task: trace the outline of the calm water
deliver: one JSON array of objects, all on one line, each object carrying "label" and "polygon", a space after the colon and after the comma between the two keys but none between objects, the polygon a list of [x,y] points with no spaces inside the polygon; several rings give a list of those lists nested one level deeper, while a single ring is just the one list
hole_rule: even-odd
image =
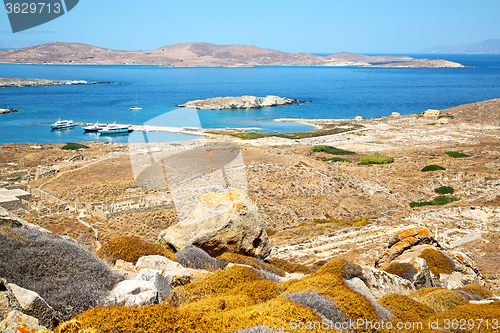
[{"label": "calm water", "polygon": [[[272,122],[273,118],[353,118],[358,115],[368,118],[389,115],[393,112],[408,114],[422,112],[429,108],[440,109],[500,97],[500,55],[433,55],[431,57],[456,61],[471,67],[454,69],[368,68],[340,67],[336,68],[316,67],[197,68],[170,68],[154,66],[17,65],[11,64],[0,64],[0,77],[63,79],[81,79],[89,81],[119,82],[118,84],[79,86],[6,88],[0,89],[0,107],[10,107],[18,109],[18,113],[0,115],[0,143],[19,142],[31,142],[46,143],[93,140],[99,137],[83,133],[81,128],[64,131],[50,131],[48,124],[59,119],[72,119],[76,122],[112,122],[134,124],[142,124],[153,118],[177,109],[175,105],[191,100],[223,96],[253,95],[257,96],[274,95],[315,101],[307,104],[250,110],[223,110],[217,111],[197,110],[203,128],[240,127],[258,127],[266,131],[284,132],[306,130],[311,127],[299,124]],[[188,136],[165,133],[149,133],[149,141],[162,140],[167,141],[193,138]],[[168,117],[170,126],[192,126],[179,112],[177,117]],[[127,136],[100,139],[127,143]],[[136,95],[142,111],[129,111],[128,108],[136,105]],[[141,133],[133,133],[130,141],[141,141]],[[420,58],[426,55],[414,55]]]}]

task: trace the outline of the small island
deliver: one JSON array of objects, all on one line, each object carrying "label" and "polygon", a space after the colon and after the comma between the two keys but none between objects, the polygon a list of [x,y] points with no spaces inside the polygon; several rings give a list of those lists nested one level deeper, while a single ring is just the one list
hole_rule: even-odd
[{"label": "small island", "polygon": [[11,108],[0,108],[0,114],[4,114],[18,112],[18,110]]},{"label": "small island", "polygon": [[35,79],[31,79],[9,78],[0,78],[0,88],[9,87],[16,87],[39,86],[54,86],[77,85],[101,84],[105,84],[107,82],[88,82],[84,80],[57,80]]},{"label": "small island", "polygon": [[284,105],[289,105],[299,103],[312,102],[310,101],[306,101],[269,95],[265,97],[246,96],[236,97],[219,97],[201,100],[190,101],[180,105],[175,105],[178,107],[215,110],[222,109],[241,109],[256,108],[277,106]]}]

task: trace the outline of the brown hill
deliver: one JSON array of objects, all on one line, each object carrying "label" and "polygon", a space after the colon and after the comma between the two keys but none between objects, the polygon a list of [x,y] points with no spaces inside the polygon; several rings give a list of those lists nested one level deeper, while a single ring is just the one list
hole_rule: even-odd
[{"label": "brown hill", "polygon": [[[289,53],[256,47],[249,45],[220,45],[205,43],[186,43],[169,45],[148,51],[129,51],[113,50],[80,43],[68,43],[53,42],[45,44],[13,50],[6,50],[0,51],[0,62],[25,63],[67,63],[90,64],[140,64],[171,65],[180,67],[201,66],[221,66],[225,67],[261,65],[291,65],[314,66],[334,66],[367,65],[372,62],[376,63],[381,62],[379,58],[348,53],[340,53],[326,57],[318,56],[306,53]],[[411,60],[411,58],[391,57],[384,57],[384,62],[393,61]]]},{"label": "brown hill", "polygon": [[148,51],[128,51],[108,49],[80,43],[70,43],[53,42],[45,44],[13,50],[0,50],[0,62],[12,63],[57,64],[130,64],[169,65],[179,67],[196,67],[200,66],[215,67],[237,67],[261,65],[296,66],[370,66],[371,64],[410,61],[410,67],[413,58],[401,56],[369,56],[343,52],[338,53],[328,56],[319,56],[307,53],[289,53],[247,45],[220,45],[205,43],[186,43],[169,45]]}]

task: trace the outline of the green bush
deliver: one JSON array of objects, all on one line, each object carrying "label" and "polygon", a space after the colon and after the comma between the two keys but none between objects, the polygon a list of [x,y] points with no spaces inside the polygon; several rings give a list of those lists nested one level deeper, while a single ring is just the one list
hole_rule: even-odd
[{"label": "green bush", "polygon": [[435,192],[443,195],[446,194],[450,194],[454,193],[454,191],[453,187],[449,186],[442,186],[434,189]]},{"label": "green bush", "polygon": [[338,157],[334,157],[332,158],[328,158],[321,160],[327,162],[325,161],[341,162],[345,162],[352,163],[352,161],[350,161],[350,160]]},{"label": "green bush", "polygon": [[449,203],[454,202],[459,200],[459,198],[455,197],[447,197],[443,195],[439,196],[434,199],[434,205],[444,205]]},{"label": "green bush", "polygon": [[364,165],[369,164],[385,164],[394,162],[394,158],[378,153],[375,153],[368,156],[370,157],[365,157],[360,159],[360,164]]},{"label": "green bush", "polygon": [[441,170],[446,170],[445,168],[438,165],[428,165],[421,169],[422,172],[434,171]]},{"label": "green bush", "polygon": [[447,197],[443,195],[437,197],[432,201],[412,202],[409,204],[411,208],[426,206],[439,205],[443,205],[460,200],[460,198],[456,197]]},{"label": "green bush", "polygon": [[65,146],[62,147],[62,149],[67,150],[75,150],[83,148],[88,148],[90,147],[82,144],[76,143],[66,143]]},{"label": "green bush", "polygon": [[323,145],[317,145],[312,148],[313,153],[314,152],[323,152],[334,155],[348,155],[357,154],[353,151],[351,151],[345,150],[331,146]]},{"label": "green bush", "polygon": [[451,157],[455,158],[459,158],[470,157],[470,155],[465,154],[458,152],[453,151],[449,151],[444,153]]}]

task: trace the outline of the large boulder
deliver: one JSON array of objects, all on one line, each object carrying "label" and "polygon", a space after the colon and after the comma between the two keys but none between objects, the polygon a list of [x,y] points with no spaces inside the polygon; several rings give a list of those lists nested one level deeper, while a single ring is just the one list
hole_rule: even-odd
[{"label": "large boulder", "polygon": [[383,268],[396,258],[406,251],[417,245],[424,244],[432,244],[439,246],[438,242],[434,238],[429,230],[422,226],[412,226],[396,233],[397,234],[392,235],[388,242],[388,248],[375,262],[375,268]]},{"label": "large boulder", "polygon": [[374,297],[378,299],[379,298],[391,294],[399,294],[408,295],[410,292],[415,290],[414,285],[409,281],[396,275],[392,274],[370,267],[366,267],[362,266],[362,273],[367,286]]},{"label": "large boulder", "polygon": [[140,306],[152,304],[156,304],[160,302],[159,292],[152,282],[141,280],[124,280],[116,285],[110,292],[106,301],[106,305],[131,306],[135,305]]},{"label": "large boulder", "polygon": [[149,269],[159,271],[162,275],[167,276],[172,276],[177,278],[190,277],[191,275],[191,271],[180,264],[169,259],[165,257],[157,255],[152,255],[139,258],[135,266],[135,270],[139,272],[144,269]]},{"label": "large boulder", "polygon": [[179,251],[188,246],[198,247],[215,257],[227,252],[231,252],[261,258],[265,258],[271,253],[271,249],[265,228],[257,207],[241,189],[222,193],[209,193],[200,198],[197,206],[188,218],[161,232],[158,238],[159,243],[174,250]]},{"label": "large boulder", "polygon": [[467,284],[476,283],[484,286],[484,281],[479,271],[472,260],[462,252],[446,250],[433,238],[430,231],[426,227],[419,226],[417,227],[409,227],[397,233],[390,238],[388,242],[388,248],[375,263],[375,267],[383,269],[389,272],[405,278],[413,283],[417,289],[424,287],[430,287],[439,286],[448,289],[454,289],[459,288]]},{"label": "large boulder", "polygon": [[55,315],[53,308],[47,304],[45,300],[39,296],[39,294],[33,291],[25,289],[20,287],[15,284],[10,284],[11,289],[14,295],[19,302],[22,307],[22,312],[30,316],[37,318],[41,324],[45,326],[50,327],[53,319]]}]

